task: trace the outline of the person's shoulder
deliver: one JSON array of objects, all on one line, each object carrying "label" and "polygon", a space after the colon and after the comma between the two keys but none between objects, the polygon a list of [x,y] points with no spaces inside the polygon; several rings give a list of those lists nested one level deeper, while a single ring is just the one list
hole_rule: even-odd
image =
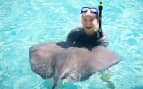
[{"label": "person's shoulder", "polygon": [[78,27],[73,29],[69,32],[68,37],[73,38],[77,38],[81,36],[83,30],[82,29],[84,28],[80,27]]},{"label": "person's shoulder", "polygon": [[71,41],[75,41],[80,37],[82,32],[82,28],[81,27],[77,27],[77,28],[72,29],[69,33],[67,37],[67,41],[70,42]]}]

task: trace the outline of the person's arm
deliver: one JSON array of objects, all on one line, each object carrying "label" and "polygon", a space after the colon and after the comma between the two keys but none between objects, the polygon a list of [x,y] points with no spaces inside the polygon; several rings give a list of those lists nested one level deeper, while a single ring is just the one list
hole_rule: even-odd
[{"label": "person's arm", "polygon": [[66,43],[67,42],[70,46],[74,45],[74,38],[73,33],[69,33],[67,37]]},{"label": "person's arm", "polygon": [[77,31],[75,30],[73,30],[68,34],[66,42],[71,46],[74,46],[78,37]]}]

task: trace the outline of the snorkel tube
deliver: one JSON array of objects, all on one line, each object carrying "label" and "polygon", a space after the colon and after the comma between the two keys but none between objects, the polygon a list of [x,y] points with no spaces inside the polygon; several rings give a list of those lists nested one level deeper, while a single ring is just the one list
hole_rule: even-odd
[{"label": "snorkel tube", "polygon": [[99,29],[100,37],[103,37],[102,26],[102,14],[103,6],[102,1],[100,1],[98,6],[99,12]]}]

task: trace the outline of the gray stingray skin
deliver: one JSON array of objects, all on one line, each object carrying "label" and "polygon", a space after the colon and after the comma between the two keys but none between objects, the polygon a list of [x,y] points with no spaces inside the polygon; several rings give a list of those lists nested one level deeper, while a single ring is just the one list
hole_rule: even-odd
[{"label": "gray stingray skin", "polygon": [[57,84],[58,80],[65,79],[69,80],[70,81],[82,81],[88,79],[92,74],[97,72],[98,71],[106,69],[110,67],[115,64],[116,64],[120,61],[120,57],[116,54],[113,52],[102,46],[98,46],[94,48],[91,50],[86,49],[86,48],[68,47],[63,47],[55,43],[44,43],[42,44],[36,45],[31,47],[29,50],[29,54],[31,67],[34,72],[38,74],[44,79],[53,78],[54,82],[52,89],[56,89],[55,88]]}]

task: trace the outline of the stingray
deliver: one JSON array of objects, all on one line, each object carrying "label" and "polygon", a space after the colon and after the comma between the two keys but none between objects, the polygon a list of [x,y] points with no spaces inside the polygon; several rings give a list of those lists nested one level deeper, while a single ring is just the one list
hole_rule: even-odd
[{"label": "stingray", "polygon": [[116,64],[120,61],[120,57],[117,54],[102,46],[97,46],[91,50],[86,49],[88,48],[69,47],[66,43],[60,42],[58,43],[45,43],[37,45],[32,46],[29,51],[29,55],[30,59],[31,68],[34,72],[38,74],[44,79],[48,79],[53,78],[53,84],[52,89],[55,89],[59,80],[68,79],[66,80],[71,81],[75,82],[78,81],[82,81],[86,80],[93,74],[101,70],[104,70]]}]

